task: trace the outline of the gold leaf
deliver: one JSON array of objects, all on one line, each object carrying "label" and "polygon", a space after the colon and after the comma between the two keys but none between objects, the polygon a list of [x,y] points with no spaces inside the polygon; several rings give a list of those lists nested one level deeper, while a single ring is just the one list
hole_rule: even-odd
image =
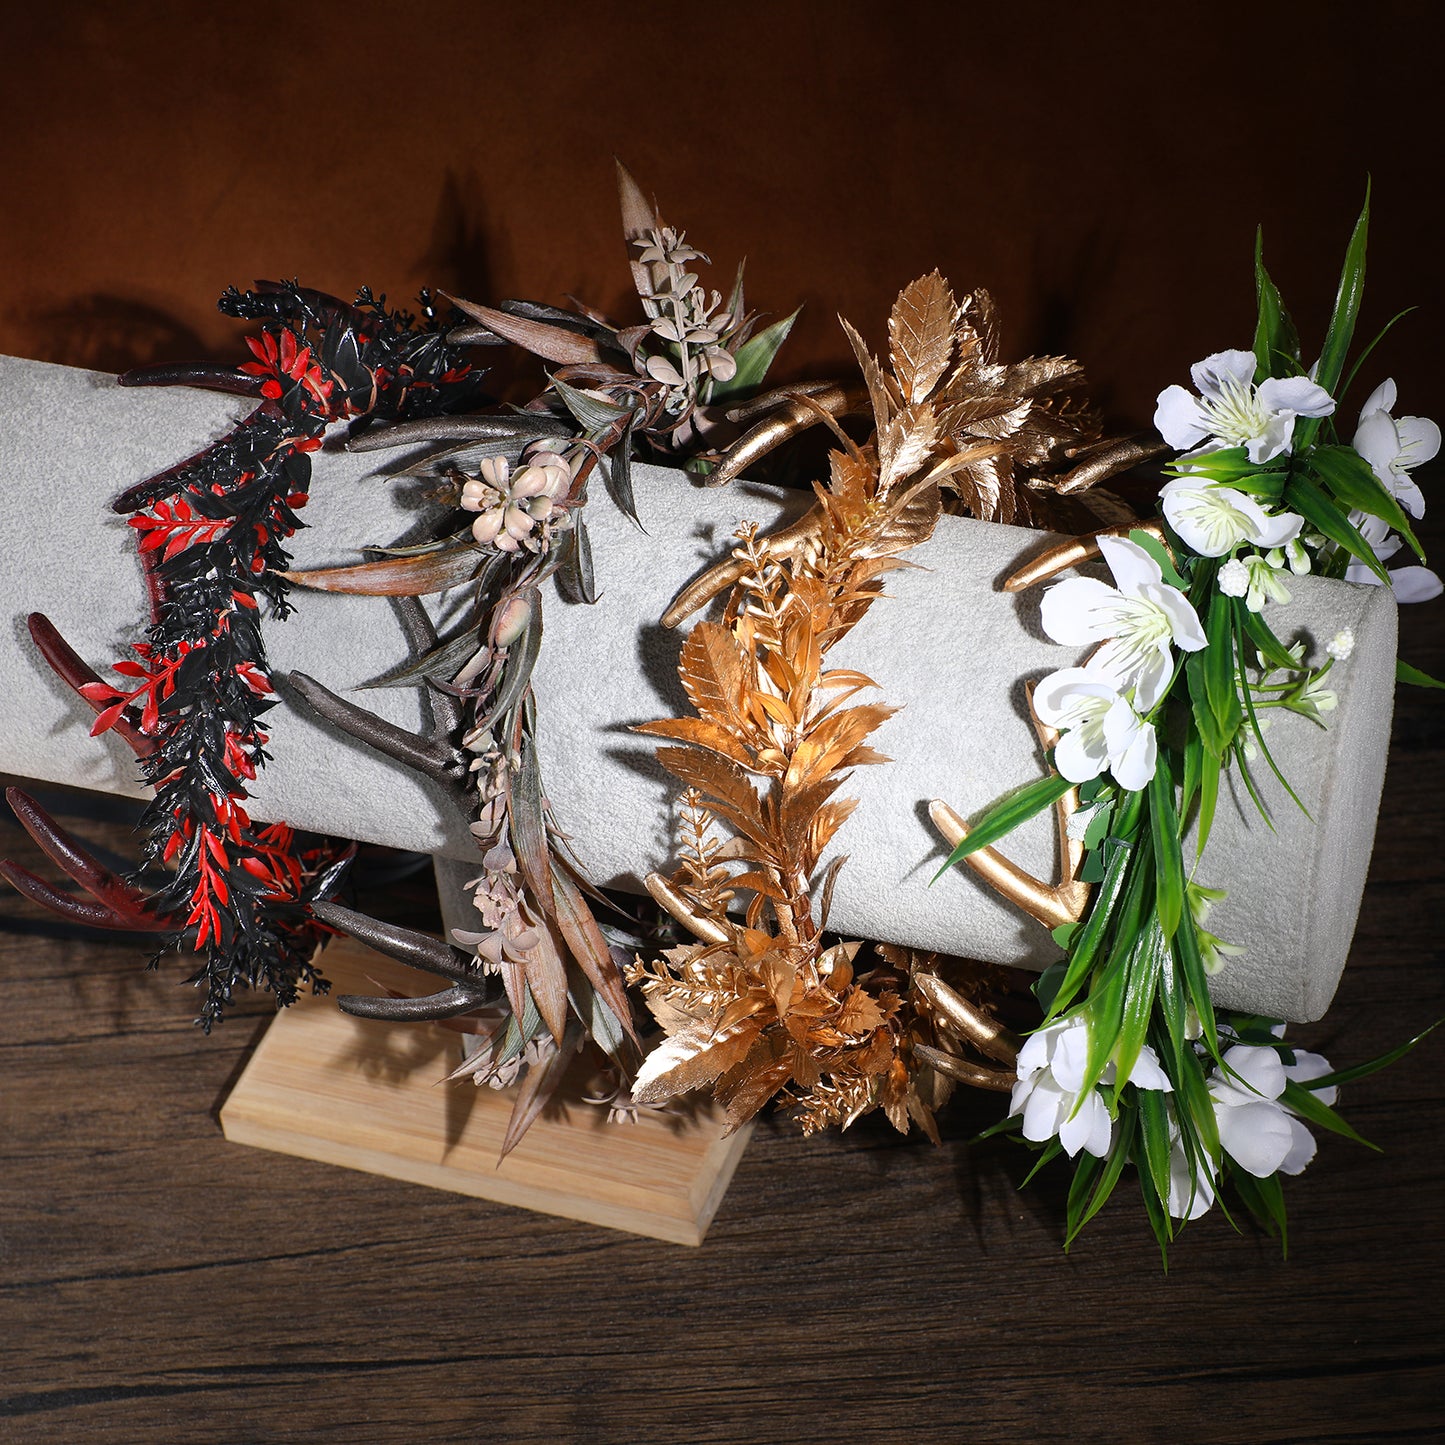
[{"label": "gold leaf", "polygon": [[953,350],[957,307],[950,289],[939,272],[935,271],[908,285],[898,297],[889,320],[891,364],[905,398],[910,403],[921,402],[929,395],[947,370]]},{"label": "gold leaf", "polygon": [[631,1089],[632,1097],[639,1103],[659,1103],[711,1082],[748,1054],[757,1030],[744,1021],[733,1033],[719,1037],[710,1022],[701,1021],[667,1038],[645,1058]]},{"label": "gold leaf", "polygon": [[683,646],[679,666],[680,677],[689,699],[700,714],[729,730],[746,732],[747,727],[743,705],[746,666],[743,655],[730,629],[719,623],[704,621],[694,627]]},{"label": "gold leaf", "polygon": [[922,402],[910,406],[894,418],[878,435],[878,449],[880,468],[878,488],[880,493],[888,491],[898,482],[917,472],[927,459],[939,438],[937,420],[930,403]]},{"label": "gold leaf", "polygon": [[887,378],[860,335],[848,321],[840,316],[839,320],[854,352],[865,379],[874,415],[876,430],[881,434],[887,426],[893,412],[893,403]]},{"label": "gold leaf", "polygon": [[829,802],[819,809],[810,821],[804,863],[806,870],[810,872],[833,837],[857,806],[857,798],[847,798]]},{"label": "gold leaf", "polygon": [[925,480],[908,489],[893,501],[875,526],[867,543],[859,552],[864,557],[881,557],[908,550],[924,542],[931,536],[941,512],[941,502],[936,482]]},{"label": "gold leaf", "polygon": [[663,747],[657,751],[657,761],[686,784],[713,800],[714,810],[755,841],[766,846],[768,841],[768,830],[763,822],[759,797],[747,774],[735,764],[723,758],[684,747]]},{"label": "gold leaf", "polygon": [[676,740],[720,754],[746,768],[753,768],[753,758],[745,746],[730,732],[716,723],[702,718],[679,718],[659,720],[634,726],[633,732]]},{"label": "gold leaf", "polygon": [[875,1000],[864,988],[856,985],[849,990],[839,1011],[832,1023],[842,1033],[856,1036],[871,1033],[885,1024],[885,1016]]}]

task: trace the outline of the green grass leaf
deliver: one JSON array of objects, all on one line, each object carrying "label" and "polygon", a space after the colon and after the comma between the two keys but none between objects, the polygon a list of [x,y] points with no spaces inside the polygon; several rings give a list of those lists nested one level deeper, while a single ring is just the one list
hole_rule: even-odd
[{"label": "green grass leaf", "polygon": [[1343,507],[1360,511],[1383,520],[1407,540],[1418,557],[1424,561],[1424,554],[1413,532],[1409,518],[1396,500],[1381,483],[1369,463],[1350,446],[1320,446],[1310,453],[1308,463]]},{"label": "green grass leaf", "polygon": [[1121,844],[1106,865],[1105,878],[1095,890],[1089,912],[1077,936],[1066,968],[1045,1020],[1050,1023],[1067,1009],[1079,992],[1108,937],[1117,928],[1116,909],[1121,920],[1139,919],[1139,894],[1143,887],[1147,864],[1137,848]]},{"label": "green grass leaf", "polygon": [[1445,689],[1445,683],[1402,660],[1396,660],[1396,675],[1397,681],[1428,688]]},{"label": "green grass leaf", "polygon": [[1286,485],[1283,499],[1286,507],[1304,517],[1316,530],[1373,570],[1382,582],[1389,583],[1388,573],[1369,545],[1343,512],[1319,489],[1295,474]]},{"label": "green grass leaf", "polygon": [[1236,1190],[1247,1207],[1267,1232],[1280,1238],[1282,1254],[1287,1255],[1287,1236],[1286,1213],[1281,1185],[1277,1174],[1261,1179],[1237,1169],[1232,1176]]},{"label": "green grass leaf", "polygon": [[1439,1019],[1405,1042],[1393,1049],[1369,1061],[1301,1083],[1301,1087],[1311,1091],[1351,1083],[1375,1073],[1396,1062],[1410,1052],[1426,1037],[1443,1023],[1445,1019]]},{"label": "green grass leaf", "polygon": [[1131,957],[1117,1042],[1113,1055],[1120,1084],[1126,1082],[1140,1055],[1155,1013],[1155,1005],[1161,971],[1168,958],[1168,946],[1156,924],[1149,927]]},{"label": "green grass leaf", "polygon": [[1151,533],[1138,528],[1130,531],[1128,539],[1145,550],[1160,567],[1164,582],[1177,588],[1182,591],[1186,590],[1187,584],[1177,571],[1173,561],[1164,545]]},{"label": "green grass leaf", "polygon": [[1261,226],[1256,234],[1254,263],[1258,316],[1253,346],[1257,364],[1255,378],[1256,384],[1276,374],[1276,358],[1282,356],[1291,359],[1298,365],[1300,350],[1298,335],[1278,292],[1263,263],[1263,238]]},{"label": "green grass leaf", "polygon": [[1137,1104],[1140,1115],[1140,1140],[1142,1147],[1144,1171],[1167,1216],[1167,1203],[1169,1195],[1171,1142],[1167,1107],[1164,1094],[1157,1090],[1137,1090]]},{"label": "green grass leaf", "polygon": [[[1370,189],[1367,183],[1365,200],[1347,248],[1336,299],[1315,373],[1316,382],[1333,396],[1342,375],[1345,361],[1352,339],[1364,288],[1370,203]],[[1319,430],[1322,418],[1306,418],[1297,423],[1293,446],[1297,456],[1313,441]]]},{"label": "green grass leaf", "polygon": [[[1335,1110],[1321,1101],[1315,1093],[1293,1080],[1288,1080],[1279,1100],[1302,1118],[1378,1152],[1382,1152],[1378,1147],[1358,1134]],[[1319,1081],[1310,1081],[1317,1085]]]},{"label": "green grass leaf", "polygon": [[1099,1211],[1110,1197],[1132,1152],[1138,1119],[1137,1110],[1122,1105],[1115,1127],[1115,1137],[1109,1154],[1097,1178],[1087,1204],[1071,1224],[1065,1240],[1065,1249],[1069,1247],[1082,1229]]},{"label": "green grass leaf", "polygon": [[1179,835],[1179,823],[1174,800],[1174,785],[1169,767],[1167,750],[1160,750],[1155,771],[1148,786],[1151,830],[1156,872],[1155,902],[1157,919],[1165,940],[1171,939],[1178,928],[1184,907],[1184,874]]},{"label": "green grass leaf", "polygon": [[798,307],[794,312],[769,326],[746,341],[735,353],[736,370],[733,377],[724,383],[713,383],[709,401],[714,405],[744,398],[758,387],[765,377],[779,350],[789,334],[802,308]]},{"label": "green grass leaf", "polygon": [[957,845],[931,881],[935,882],[953,866],[981,848],[992,845],[1026,820],[1042,811],[1065,795],[1074,785],[1057,773],[1020,787],[990,810],[972,827],[968,836]]},{"label": "green grass leaf", "polygon": [[[1301,663],[1292,656],[1270,627],[1261,614],[1250,611],[1243,603],[1243,599],[1234,599],[1239,604],[1236,610],[1236,621],[1240,628],[1272,667],[1292,672],[1301,670]],[[1241,638],[1240,643],[1242,650],[1243,642]]]}]

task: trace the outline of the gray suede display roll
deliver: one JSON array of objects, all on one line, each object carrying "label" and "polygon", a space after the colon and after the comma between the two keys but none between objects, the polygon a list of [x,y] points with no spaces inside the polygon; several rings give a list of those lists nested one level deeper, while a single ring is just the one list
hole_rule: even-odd
[{"label": "gray suede display roll", "polygon": [[[1009,963],[1043,966],[1058,953],[1045,930],[963,871],[928,884],[944,854],[926,818],[927,801],[940,796],[967,818],[1044,769],[1024,705],[1023,682],[1082,660],[1041,633],[1038,591],[1017,596],[999,591],[999,580],[1050,540],[1038,533],[945,517],[930,542],[909,556],[925,570],[898,572],[868,618],[829,658],[872,676],[886,701],[904,706],[873,738],[892,764],[860,769],[844,789],[861,803],[835,843],[849,859],[839,874],[830,922],[838,931]],[[233,399],[181,391],[125,390],[96,374],[0,357],[0,485],[4,485],[0,769],[29,777],[142,796],[132,755],[113,737],[89,738],[90,712],[50,672],[27,636],[25,615],[41,610],[101,673],[139,633],[146,606],[131,530],[107,505],[124,487],[205,447],[245,409]],[[1246,949],[1214,982],[1220,1003],[1301,1021],[1324,1013],[1345,960],[1368,865],[1389,737],[1395,651],[1395,604],[1388,589],[1292,578],[1293,602],[1268,614],[1282,638],[1306,637],[1314,660],[1339,628],[1354,630],[1355,654],[1330,674],[1340,702],[1327,730],[1280,711],[1267,741],[1312,817],[1295,808],[1260,760],[1253,773],[1273,812],[1273,833],[1229,776],[1198,881],[1229,890],[1209,928]],[[669,865],[674,784],[653,762],[654,744],[628,731],[632,724],[689,711],[674,670],[681,638],[656,621],[682,584],[724,553],[739,521],[770,527],[799,500],[744,483],[706,491],[680,473],[638,466],[633,478],[644,534],[598,493],[588,511],[600,601],[591,608],[549,596],[536,687],[545,791],[594,882],[635,888],[640,874]],[[273,713],[272,761],[254,787],[252,813],[320,831],[460,858],[475,857],[465,825],[429,786],[286,702]],[[352,691],[404,660],[402,633],[388,602],[296,591],[297,617],[267,630],[273,672],[299,669],[406,727],[419,724],[421,703],[415,689]],[[349,455],[330,448],[316,455],[312,499],[292,548],[300,567],[353,561],[361,544],[389,542],[419,523],[425,506],[415,484],[379,476],[391,454]],[[1041,816],[1000,845],[1012,859],[1047,880],[1058,866],[1051,818]]]}]

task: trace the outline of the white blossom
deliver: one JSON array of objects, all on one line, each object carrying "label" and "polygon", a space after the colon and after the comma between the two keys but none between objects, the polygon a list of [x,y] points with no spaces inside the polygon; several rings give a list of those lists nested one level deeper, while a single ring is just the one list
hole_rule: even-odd
[{"label": "white blossom", "polygon": [[[1419,565],[1410,565],[1389,570],[1388,577],[1397,601],[1402,604],[1428,601],[1440,595],[1445,589],[1439,576],[1429,568]],[[1381,519],[1354,510],[1349,517],[1380,562],[1386,561],[1397,553],[1403,544],[1399,536]],[[1346,581],[1359,584],[1378,585],[1382,581],[1377,573],[1363,562],[1352,561],[1345,572]]]},{"label": "white blossom", "polygon": [[1246,564],[1237,558],[1230,558],[1220,569],[1216,578],[1216,583],[1221,593],[1231,597],[1244,597],[1248,591],[1250,583],[1250,572]]},{"label": "white blossom", "polygon": [[1186,651],[1198,651],[1207,645],[1206,635],[1191,604],[1180,590],[1164,582],[1159,564],[1142,546],[1122,538],[1100,536],[1099,548],[1115,579],[1116,587],[1092,578],[1071,578],[1053,585],[1042,601],[1042,626],[1052,640],[1066,645],[1105,644],[1089,662],[1094,673],[1113,677],[1121,695],[1133,691],[1132,702],[1137,712],[1148,713],[1160,702],[1172,671],[1172,644]]},{"label": "white blossom", "polygon": [[1326,648],[1326,652],[1331,659],[1340,663],[1346,662],[1352,654],[1355,641],[1353,631],[1347,628],[1337,632]]},{"label": "white blossom", "polygon": [[1245,593],[1246,608],[1254,612],[1260,612],[1268,601],[1284,604],[1291,600],[1291,595],[1279,574],[1279,570],[1265,557],[1256,555],[1243,560],[1249,571],[1249,584]]},{"label": "white blossom", "polygon": [[1296,538],[1303,527],[1303,519],[1294,513],[1269,514],[1252,496],[1228,486],[1212,484],[1202,478],[1180,477],[1168,483],[1160,492],[1161,508],[1172,528],[1193,551],[1203,556],[1218,557],[1231,552],[1246,543],[1266,549],[1282,546]]},{"label": "white blossom", "polygon": [[1325,390],[1306,377],[1269,378],[1255,386],[1256,357],[1251,351],[1230,350],[1208,357],[1190,369],[1198,397],[1176,384],[1160,393],[1153,423],[1170,446],[1182,451],[1244,446],[1251,462],[1261,465],[1289,449],[1297,417],[1325,417],[1334,411],[1335,403]]},{"label": "white blossom", "polygon": [[1441,440],[1440,428],[1428,418],[1410,416],[1392,417],[1397,397],[1394,380],[1388,378],[1366,399],[1353,440],[1354,449],[1369,463],[1382,484],[1411,516],[1420,518],[1426,509],[1423,494],[1408,472],[1433,459],[1439,451]]},{"label": "white blossom", "polygon": [[[1082,1149],[1100,1159],[1106,1156],[1112,1141],[1113,1126],[1106,1103],[1095,1087],[1081,1094],[1088,1054],[1090,1031],[1086,1018],[1075,1014],[1031,1034],[1020,1050],[1017,1063],[1018,1080],[1012,1092],[1009,1116],[1022,1116],[1024,1138],[1043,1143],[1056,1135],[1071,1159]],[[1170,1092],[1171,1086],[1153,1050],[1145,1044],[1126,1081],[1136,1087]],[[1112,1061],[1105,1065],[1099,1083],[1114,1084],[1117,1069]]]},{"label": "white blossom", "polygon": [[1053,756],[1059,774],[1074,783],[1084,782],[1109,769],[1122,788],[1136,792],[1147,786],[1157,764],[1157,740],[1153,726],[1140,717],[1129,700],[1121,695],[1115,679],[1091,665],[1087,667],[1063,669],[1045,677],[1034,690],[1033,707],[1040,720],[1062,733]]}]

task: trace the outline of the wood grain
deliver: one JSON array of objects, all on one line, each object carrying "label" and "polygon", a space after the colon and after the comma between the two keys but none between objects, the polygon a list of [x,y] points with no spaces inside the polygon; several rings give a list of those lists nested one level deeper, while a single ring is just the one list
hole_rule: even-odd
[{"label": "wood grain", "polygon": [[[1444,1089],[1439,1038],[1346,1093],[1347,1116],[1384,1154],[1327,1137],[1307,1174],[1289,1184],[1290,1258],[1243,1220],[1238,1235],[1217,1211],[1188,1228],[1164,1273],[1141,1213],[1124,1189],[1068,1255],[1062,1253],[1063,1172],[1017,1193],[1030,1156],[1006,1141],[968,1142],[998,1111],[994,1098],[966,1098],[947,1119],[942,1149],[899,1139],[873,1119],[843,1136],[802,1140],[785,1121],[763,1120],[701,1250],[687,1250],[224,1142],[214,1112],[269,1021],[266,1000],[250,999],[207,1041],[188,1024],[192,1002],[173,963],[161,977],[144,974],[135,941],[64,935],[16,895],[0,898],[0,1149],[0,1439],[17,1440],[684,1442],[1102,1441],[1379,1442],[1440,1439],[1445,1389]],[[1402,691],[1377,853],[1352,960],[1331,1016],[1299,1035],[1343,1065],[1381,1052],[1445,1010],[1438,923],[1445,900],[1439,856],[1445,753],[1436,700]],[[1441,623],[1423,612],[1406,616],[1410,657],[1441,672]],[[131,846],[124,824],[76,824],[120,851]],[[0,842],[30,867],[45,867],[12,824]],[[421,909],[393,888],[393,905]]]},{"label": "wood grain", "polygon": [[[605,1111],[579,1102],[587,1070],[574,1069],[555,1100],[505,1159],[500,1158],[517,1089],[499,1091],[443,1081],[462,1060],[461,1035],[446,1027],[387,1024],[346,1016],[327,998],[306,997],[276,1016],[219,1112],[227,1140],[684,1245],[700,1245],[750,1137],[751,1127],[730,1134],[720,1109],[701,1107],[684,1116],[642,1110],[632,1124],[608,1125]],[[347,938],[326,948],[322,965],[336,993],[418,993],[418,975]]]}]

